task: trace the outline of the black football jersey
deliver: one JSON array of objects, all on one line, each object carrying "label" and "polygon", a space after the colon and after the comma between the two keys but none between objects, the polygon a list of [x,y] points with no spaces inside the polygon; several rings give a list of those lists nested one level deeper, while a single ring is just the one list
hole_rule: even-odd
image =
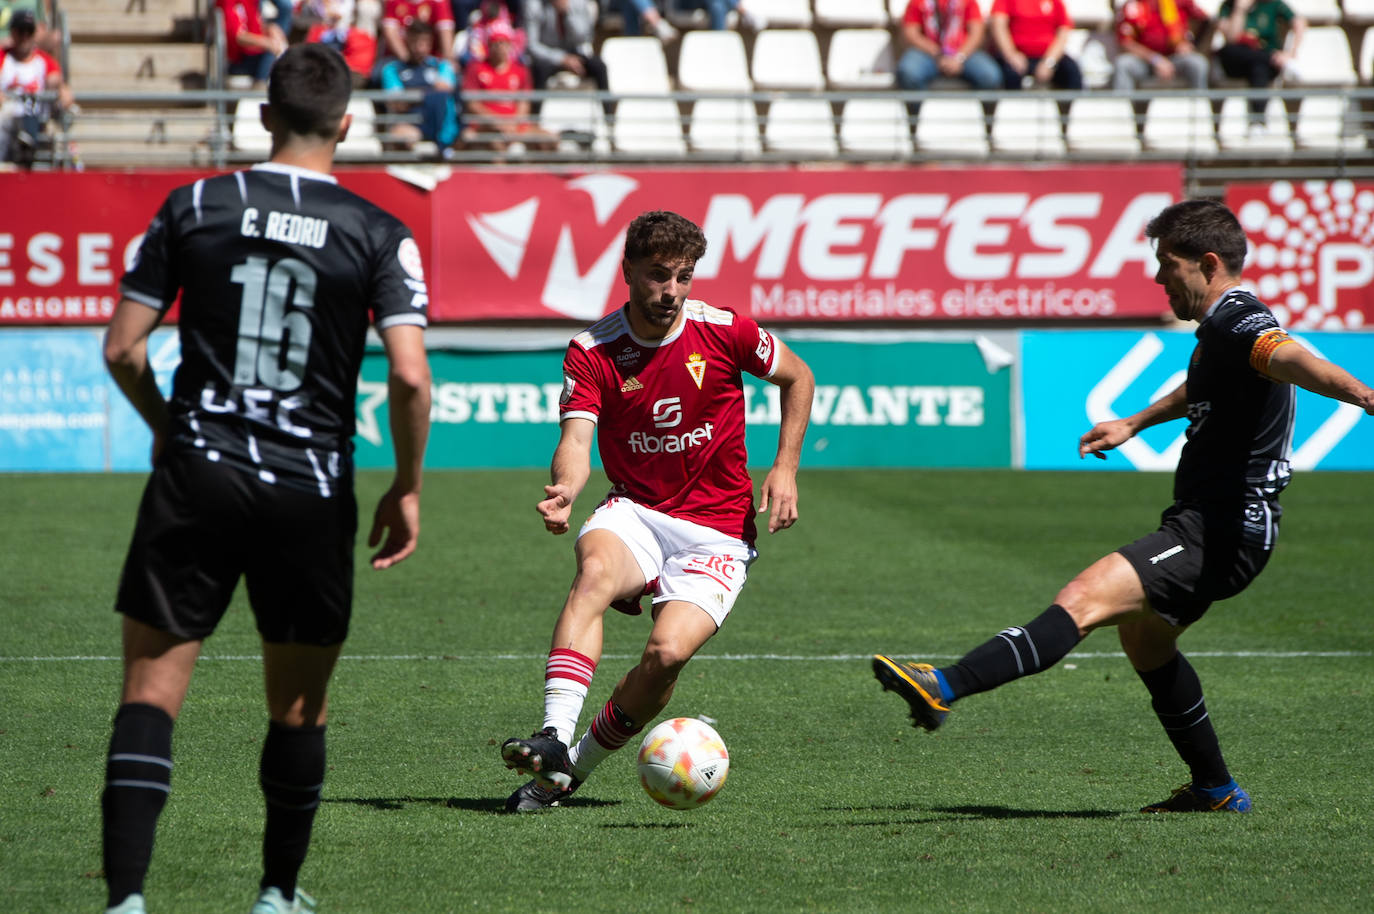
[{"label": "black football jersey", "polygon": [[329,175],[269,162],[247,170],[202,179],[172,191],[149,226],[133,265],[120,284],[123,296],[163,311],[182,293],[179,323],[181,362],[175,374],[170,404],[173,436],[168,446],[202,451],[207,458],[248,469],[265,481],[335,496],[351,478],[356,388],[369,320],[380,330],[399,324],[426,325],[428,298],[419,250],[406,226],[387,212],[342,187]]},{"label": "black football jersey", "polygon": [[1197,342],[1189,364],[1186,385],[1189,425],[1175,479],[1175,499],[1204,501],[1261,497],[1272,501],[1289,482],[1295,396],[1292,385],[1271,380],[1261,370],[1278,342],[1288,338],[1268,308],[1248,291],[1237,289],[1224,293],[1196,329]]}]

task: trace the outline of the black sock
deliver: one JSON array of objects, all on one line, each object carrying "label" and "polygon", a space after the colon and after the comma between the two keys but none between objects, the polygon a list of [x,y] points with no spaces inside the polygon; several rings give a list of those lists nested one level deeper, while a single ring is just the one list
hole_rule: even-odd
[{"label": "black sock", "polygon": [[108,906],[115,906],[132,894],[141,892],[151,857],[157,820],[170,791],[172,718],[160,708],[143,703],[128,703],[120,707],[115,718],[107,758],[106,785],[102,795],[102,820],[103,865],[108,888]]},{"label": "black sock", "polygon": [[307,854],[313,822],[320,799],[325,769],[325,726],[296,728],[271,721],[263,747],[260,766],[260,782],[266,803],[266,821],[263,839],[263,875],[260,888],[277,887],[288,901],[294,898],[298,872]]},{"label": "black sock", "polygon": [[940,670],[956,699],[995,688],[1009,681],[1039,672],[1052,666],[1069,653],[1081,640],[1077,625],[1065,609],[1055,603],[1024,627],[1009,628],[968,653],[955,664]]},{"label": "black sock", "polygon": [[1177,752],[1190,769],[1193,785],[1200,788],[1217,787],[1230,783],[1231,776],[1223,760],[1218,739],[1207,711],[1199,678],[1191,665],[1181,653],[1177,653],[1171,660],[1155,670],[1137,672],[1151,694],[1153,708]]}]

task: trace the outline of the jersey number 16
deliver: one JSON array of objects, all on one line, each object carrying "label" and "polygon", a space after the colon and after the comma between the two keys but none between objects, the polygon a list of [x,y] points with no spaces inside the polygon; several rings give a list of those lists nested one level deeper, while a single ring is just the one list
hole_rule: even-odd
[{"label": "jersey number 16", "polygon": [[259,385],[281,392],[295,390],[303,382],[312,328],[304,309],[313,307],[317,281],[316,272],[307,264],[291,257],[272,264],[265,257],[249,257],[246,261],[233,267],[230,276],[232,282],[243,286],[233,382],[246,388]]}]

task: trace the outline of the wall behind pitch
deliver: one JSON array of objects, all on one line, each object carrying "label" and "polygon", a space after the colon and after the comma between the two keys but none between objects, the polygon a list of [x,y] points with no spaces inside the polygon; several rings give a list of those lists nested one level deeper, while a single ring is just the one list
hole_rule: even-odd
[{"label": "wall behind pitch", "polygon": [[[896,335],[883,342],[786,338],[791,346],[812,368],[819,382],[803,459],[805,466],[1009,466],[1011,462],[1011,355],[985,338]],[[430,353],[435,389],[428,467],[546,467],[558,439],[557,425],[563,348],[528,352],[438,351]],[[379,350],[371,350],[365,358],[359,390],[357,463],[366,467],[390,467],[392,458],[386,407],[386,363]],[[746,374],[747,443],[752,465],[767,466],[775,453],[780,412],[776,386]]]},{"label": "wall behind pitch", "polygon": [[[1077,441],[1095,422],[1130,415],[1182,384],[1195,341],[1192,324],[1185,329],[1166,331],[1035,331],[1022,333],[1022,379],[1025,465],[1027,469],[1136,470],[1173,471],[1184,442],[1185,420],[1165,423],[1146,430],[1101,460],[1078,458]],[[1374,470],[1374,424],[1360,408],[1298,390],[1292,459],[1295,469]],[[1295,335],[1303,344],[1367,381],[1374,379],[1374,334],[1315,332]]]}]

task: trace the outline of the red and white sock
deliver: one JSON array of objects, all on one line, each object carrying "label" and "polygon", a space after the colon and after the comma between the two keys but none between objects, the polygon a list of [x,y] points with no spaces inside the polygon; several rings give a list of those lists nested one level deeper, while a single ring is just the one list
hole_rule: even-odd
[{"label": "red and white sock", "polygon": [[583,779],[602,761],[627,743],[642,729],[643,725],[629,718],[609,699],[595,717],[589,729],[570,752],[569,759],[576,775]]},{"label": "red and white sock", "polygon": [[545,713],[543,727],[555,727],[561,741],[570,745],[597,664],[588,657],[574,650],[561,648],[551,649],[546,665],[546,678],[544,692]]}]

